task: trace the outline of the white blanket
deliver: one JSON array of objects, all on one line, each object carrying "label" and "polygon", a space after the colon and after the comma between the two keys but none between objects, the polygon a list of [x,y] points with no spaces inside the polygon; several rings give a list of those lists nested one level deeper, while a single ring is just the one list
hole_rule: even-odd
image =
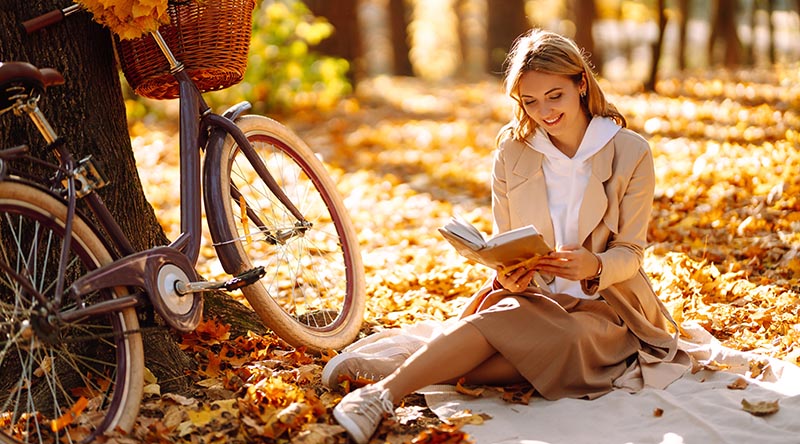
[{"label": "white blanket", "polygon": [[[467,424],[462,427],[477,444],[629,444],[659,443],[664,444],[741,444],[745,443],[800,444],[800,367],[773,358],[726,348],[699,326],[687,324],[682,329],[691,336],[680,344],[704,369],[684,376],[664,390],[646,388],[633,395],[621,389],[593,400],[562,399],[554,402],[533,396],[527,405],[514,404],[501,400],[499,391],[485,390],[480,398],[457,393],[454,386],[444,385],[429,386],[422,390],[429,408],[444,421],[470,414],[487,418],[480,424]],[[367,352],[371,349],[399,345],[416,348],[440,332],[444,324],[428,322],[381,332],[363,339],[347,348]],[[744,410],[742,400],[752,403],[778,401],[778,412],[763,416],[756,416]],[[750,364],[758,362],[767,363],[759,375],[753,377]]]},{"label": "white blanket", "polygon": [[[442,420],[465,415],[465,411],[490,417],[479,425],[466,425],[462,428],[477,443],[619,444],[634,443],[690,444],[743,443],[800,444],[800,367],[775,359],[725,348],[702,328],[688,325],[684,328],[692,335],[691,340],[682,343],[682,347],[707,368],[723,368],[719,372],[706,369],[687,374],[664,390],[646,388],[635,394],[618,390],[591,401],[571,399],[551,401],[533,397],[527,405],[513,404],[503,401],[497,391],[485,390],[483,396],[476,398],[457,393],[454,386],[438,385],[423,389],[428,406]],[[752,403],[778,400],[778,412],[763,416],[756,416],[743,410],[742,399]],[[770,364],[762,374],[753,379],[749,363],[758,361]],[[747,382],[745,389],[731,389],[740,378]]]}]

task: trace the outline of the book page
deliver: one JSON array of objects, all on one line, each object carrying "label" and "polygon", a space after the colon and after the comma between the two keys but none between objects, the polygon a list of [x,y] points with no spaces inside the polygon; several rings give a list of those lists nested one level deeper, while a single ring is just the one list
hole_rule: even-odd
[{"label": "book page", "polygon": [[479,230],[459,216],[451,218],[449,222],[438,230],[444,234],[446,232],[459,238],[468,244],[470,248],[476,250],[484,248],[486,245],[485,237]]},{"label": "book page", "polygon": [[531,225],[526,226],[501,233],[491,238],[487,242],[487,246],[494,246],[515,241],[521,239],[539,236],[538,231]]},{"label": "book page", "polygon": [[479,252],[485,263],[493,268],[506,268],[514,265],[519,262],[528,261],[528,266],[536,264],[534,258],[544,256],[551,252],[552,248],[545,242],[544,238],[531,227],[522,227],[525,229],[514,230],[489,240],[489,246]]}]

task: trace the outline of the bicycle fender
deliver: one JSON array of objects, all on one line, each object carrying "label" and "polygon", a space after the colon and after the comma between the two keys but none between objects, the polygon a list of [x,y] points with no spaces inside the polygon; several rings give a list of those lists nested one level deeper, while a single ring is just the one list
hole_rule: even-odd
[{"label": "bicycle fender", "polygon": [[244,101],[230,107],[223,115],[225,117],[229,119],[234,121],[242,114],[250,110],[252,106],[249,102]]}]

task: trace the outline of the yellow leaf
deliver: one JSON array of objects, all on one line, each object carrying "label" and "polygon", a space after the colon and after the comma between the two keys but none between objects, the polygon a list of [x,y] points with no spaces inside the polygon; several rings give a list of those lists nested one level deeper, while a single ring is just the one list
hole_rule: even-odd
[{"label": "yellow leaf", "polygon": [[491,419],[491,416],[483,413],[474,414],[472,411],[467,409],[457,412],[452,416],[447,418],[447,421],[451,424],[458,426],[468,425],[479,425],[483,424],[486,420]]},{"label": "yellow leaf", "polygon": [[199,427],[209,424],[218,413],[211,411],[206,405],[198,410],[193,410],[187,411],[187,415],[190,421],[194,426]]}]

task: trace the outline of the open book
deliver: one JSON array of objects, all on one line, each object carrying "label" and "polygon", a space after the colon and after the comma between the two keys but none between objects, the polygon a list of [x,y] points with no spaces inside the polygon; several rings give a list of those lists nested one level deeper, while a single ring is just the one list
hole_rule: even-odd
[{"label": "open book", "polygon": [[505,232],[488,239],[474,226],[460,217],[455,216],[448,223],[439,228],[439,232],[451,243],[460,254],[469,260],[482,264],[494,269],[512,270],[520,266],[533,264],[541,257],[548,254],[552,249],[532,225],[527,226]]}]

